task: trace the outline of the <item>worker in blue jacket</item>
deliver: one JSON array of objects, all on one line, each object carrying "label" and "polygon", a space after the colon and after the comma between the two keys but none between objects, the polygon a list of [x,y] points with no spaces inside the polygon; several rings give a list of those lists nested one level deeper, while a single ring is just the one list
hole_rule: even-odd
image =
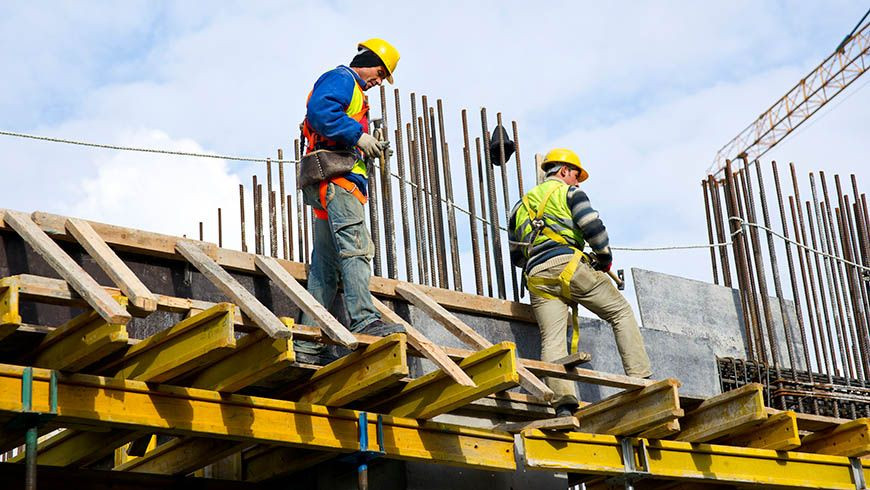
[{"label": "worker in blue jacket", "polygon": [[[357,158],[352,170],[346,174],[306,186],[302,189],[306,204],[311,205],[314,211],[314,247],[307,288],[314,298],[329,309],[333,302],[341,279],[351,331],[381,336],[405,330],[400,325],[384,323],[374,305],[369,288],[374,247],[365,222],[364,206],[367,200],[368,169],[364,160],[389,150],[389,141],[377,141],[368,131],[368,103],[364,91],[380,85],[385,80],[393,83],[393,74],[399,59],[399,52],[385,40],[374,38],[360,43],[356,54],[349,66],[342,65],[323,74],[316,82],[309,96],[303,130],[307,153],[317,150],[353,151]],[[330,360],[323,352],[324,346],[315,342],[297,341],[295,347],[297,362],[323,364]],[[304,314],[300,323],[312,325],[311,318]]]}]

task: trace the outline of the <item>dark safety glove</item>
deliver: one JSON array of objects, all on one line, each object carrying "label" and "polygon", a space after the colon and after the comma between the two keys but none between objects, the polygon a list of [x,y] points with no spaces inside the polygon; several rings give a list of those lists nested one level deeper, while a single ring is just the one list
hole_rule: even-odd
[{"label": "dark safety glove", "polygon": [[607,272],[611,269],[612,263],[612,256],[610,253],[609,248],[602,251],[596,252],[593,267],[596,271]]}]

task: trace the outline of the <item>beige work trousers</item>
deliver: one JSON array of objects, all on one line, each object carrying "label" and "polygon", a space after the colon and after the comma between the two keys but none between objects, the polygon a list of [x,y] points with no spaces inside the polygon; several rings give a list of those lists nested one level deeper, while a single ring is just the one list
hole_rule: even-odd
[{"label": "beige work trousers", "polygon": [[[593,269],[585,263],[579,263],[571,281],[569,302],[577,302],[611,325],[626,376],[647,377],[651,375],[650,363],[638,325],[630,305],[617,289],[607,274]],[[541,360],[553,361],[568,355],[566,332],[571,317],[569,304],[557,299],[547,299],[531,293],[531,304],[541,332]],[[574,382],[557,378],[546,378],[546,384],[556,393],[551,403],[555,406],[578,403]],[[532,269],[529,276],[549,279],[558,278],[570,258],[567,254],[564,260],[554,259]],[[562,296],[561,285],[537,286],[544,292],[558,297]]]}]

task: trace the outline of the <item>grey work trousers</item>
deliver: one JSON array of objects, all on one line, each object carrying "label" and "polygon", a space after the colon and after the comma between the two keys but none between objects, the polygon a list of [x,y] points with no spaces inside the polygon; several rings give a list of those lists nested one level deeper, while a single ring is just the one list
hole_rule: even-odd
[{"label": "grey work trousers", "polygon": [[[565,299],[583,306],[611,325],[626,376],[643,378],[651,375],[650,363],[638,325],[630,305],[617,289],[607,274],[593,269],[587,264],[580,262],[570,282],[570,297]],[[531,293],[531,304],[541,332],[541,360],[553,361],[568,355],[566,328],[570,319],[570,308],[566,302],[559,299],[550,299]],[[546,383],[555,393],[551,405],[574,404],[578,402],[574,381],[556,378],[547,378]],[[533,268],[528,276],[549,279],[558,278],[572,256],[566,255],[553,259]],[[557,297],[562,297],[561,285],[555,284],[538,286],[541,291]]]}]

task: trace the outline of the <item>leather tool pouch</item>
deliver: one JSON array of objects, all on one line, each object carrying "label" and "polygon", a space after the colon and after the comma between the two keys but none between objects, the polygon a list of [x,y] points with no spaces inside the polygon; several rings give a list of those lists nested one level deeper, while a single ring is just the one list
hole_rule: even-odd
[{"label": "leather tool pouch", "polygon": [[297,177],[297,185],[300,190],[309,185],[343,175],[351,171],[355,164],[357,159],[355,153],[348,151],[317,150],[306,155],[300,160],[299,174]]}]

